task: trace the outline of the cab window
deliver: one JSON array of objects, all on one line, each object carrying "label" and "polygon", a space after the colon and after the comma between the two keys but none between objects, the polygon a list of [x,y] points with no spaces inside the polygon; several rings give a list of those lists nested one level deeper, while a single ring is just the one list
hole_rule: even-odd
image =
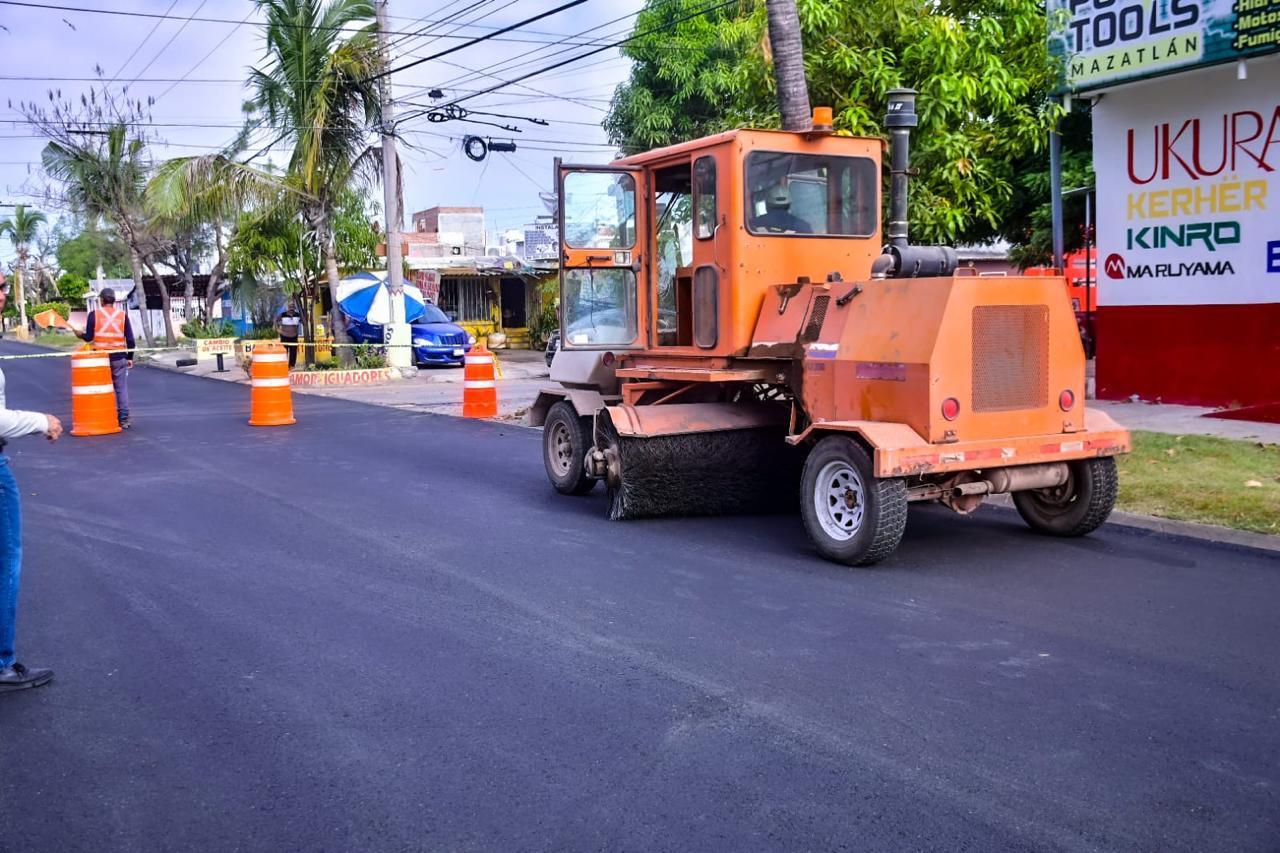
[{"label": "cab window", "polygon": [[563,177],[564,239],[569,247],[579,249],[607,248],[631,249],[635,242],[636,187],[633,176],[625,173],[609,172],[570,172]]},{"label": "cab window", "polygon": [[617,345],[632,343],[638,335],[637,312],[638,298],[635,273],[628,267],[580,267],[565,269],[562,273],[563,340],[570,346]]},{"label": "cab window", "polygon": [[776,152],[752,152],[746,160],[747,208],[747,228],[753,234],[823,235],[868,237],[875,235],[878,216],[877,174],[874,162],[870,158]]}]

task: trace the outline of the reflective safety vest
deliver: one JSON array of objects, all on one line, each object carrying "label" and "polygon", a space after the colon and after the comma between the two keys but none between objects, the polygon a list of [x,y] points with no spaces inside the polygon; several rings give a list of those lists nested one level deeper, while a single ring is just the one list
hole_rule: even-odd
[{"label": "reflective safety vest", "polygon": [[95,313],[95,321],[93,347],[98,350],[124,350],[126,346],[125,332],[126,314],[125,310],[117,306],[100,306]]}]

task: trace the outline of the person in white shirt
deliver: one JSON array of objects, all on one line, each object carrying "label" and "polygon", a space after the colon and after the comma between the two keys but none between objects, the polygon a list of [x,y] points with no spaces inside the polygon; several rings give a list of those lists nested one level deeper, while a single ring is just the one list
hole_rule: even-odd
[{"label": "person in white shirt", "polygon": [[[42,668],[29,668],[15,660],[15,623],[22,555],[20,493],[3,448],[9,439],[42,433],[50,440],[56,440],[62,435],[62,425],[55,415],[8,409],[5,397],[5,376],[0,369],[0,693],[41,686],[52,680],[53,670]],[[8,288],[0,278],[0,312],[5,308]]]},{"label": "person in white shirt", "polygon": [[289,302],[277,319],[276,328],[281,340],[288,352],[288,363],[291,370],[295,365],[297,357],[299,336],[301,325],[301,316],[294,303]]}]

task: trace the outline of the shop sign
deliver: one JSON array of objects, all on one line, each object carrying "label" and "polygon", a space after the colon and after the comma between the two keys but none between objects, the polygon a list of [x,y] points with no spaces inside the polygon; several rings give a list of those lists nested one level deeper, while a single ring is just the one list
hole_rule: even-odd
[{"label": "shop sign", "polygon": [[[1093,110],[1094,161],[1098,185],[1099,305],[1247,304],[1280,302],[1280,192],[1280,93],[1266,73],[1242,82],[1229,69],[1222,69],[1204,81],[1203,98],[1189,98],[1186,88],[1171,84],[1116,90],[1100,100]],[[1272,76],[1280,69],[1280,60],[1268,60]]]},{"label": "shop sign", "polygon": [[1050,51],[1061,64],[1059,92],[1084,92],[1153,76],[1280,51],[1280,0],[1047,0]]},{"label": "shop sign", "polygon": [[327,387],[382,384],[390,380],[390,369],[386,368],[371,369],[312,371],[297,371],[290,373],[291,384],[300,387]]},{"label": "shop sign", "polygon": [[236,338],[197,338],[195,342],[195,352],[197,360],[207,360],[212,359],[219,355],[227,356],[234,355]]},{"label": "shop sign", "polygon": [[439,302],[441,276],[438,270],[416,270],[414,274],[414,283],[422,293],[425,299],[434,304]]}]

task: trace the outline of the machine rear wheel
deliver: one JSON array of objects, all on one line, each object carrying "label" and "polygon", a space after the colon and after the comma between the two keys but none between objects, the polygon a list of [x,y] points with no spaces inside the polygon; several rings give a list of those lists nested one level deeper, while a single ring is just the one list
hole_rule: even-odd
[{"label": "machine rear wheel", "polygon": [[904,533],[907,515],[907,496],[905,484],[900,478],[874,478],[870,456],[860,444],[845,436],[828,436],[815,446],[806,460],[801,483],[801,510],[806,530],[811,540],[824,557],[851,566],[869,565],[885,558],[896,549]]},{"label": "machine rear wheel", "polygon": [[1058,487],[1017,492],[1013,493],[1012,498],[1018,513],[1033,530],[1045,534],[1064,537],[1076,537],[1088,534],[1104,523],[1114,508],[1117,495],[1118,479],[1115,461],[1112,456],[1074,461],[1068,464],[1070,475],[1066,483]]},{"label": "machine rear wheel", "polygon": [[591,442],[591,418],[579,416],[571,404],[562,401],[554,404],[549,410],[544,426],[543,443],[544,463],[548,477],[555,489],[563,494],[572,495],[582,495],[591,491],[597,481],[587,475],[584,466],[585,457]]}]

